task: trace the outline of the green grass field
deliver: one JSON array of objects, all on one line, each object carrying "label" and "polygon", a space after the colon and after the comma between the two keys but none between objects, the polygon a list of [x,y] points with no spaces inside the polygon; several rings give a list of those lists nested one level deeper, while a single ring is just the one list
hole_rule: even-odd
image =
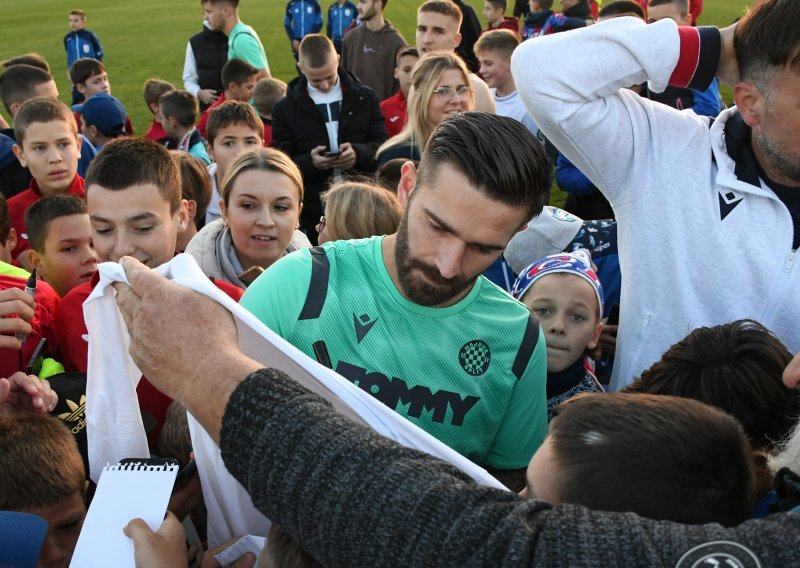
[{"label": "green grass field", "polygon": [[[63,100],[70,102],[71,87],[67,75],[63,36],[69,31],[67,23],[69,9],[79,7],[87,12],[87,27],[96,33],[103,44],[106,54],[104,61],[109,73],[113,94],[121,100],[127,109],[137,133],[143,133],[152,119],[141,96],[142,83],[149,77],[158,77],[169,81],[182,89],[182,74],[186,43],[189,37],[200,30],[202,17],[199,0],[88,0],[66,2],[62,0],[3,0],[5,14],[0,45],[0,60],[29,51],[40,52],[50,64]],[[294,62],[283,26],[284,0],[243,0],[240,9],[241,18],[257,30],[265,46],[273,75],[287,81],[295,76]],[[742,11],[747,3],[743,0],[706,0],[700,24],[729,25]],[[414,42],[415,10],[421,0],[392,0],[387,11],[387,16],[410,43]],[[480,17],[483,0],[468,0]],[[563,195],[556,191],[552,201],[557,204],[563,203]],[[322,0],[324,14],[331,0]],[[722,92],[730,101],[730,90]]]}]

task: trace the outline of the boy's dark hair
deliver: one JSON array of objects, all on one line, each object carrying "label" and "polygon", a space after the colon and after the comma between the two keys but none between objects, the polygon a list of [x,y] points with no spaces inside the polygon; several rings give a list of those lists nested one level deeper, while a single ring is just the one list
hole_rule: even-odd
[{"label": "boy's dark hair", "polygon": [[0,244],[5,244],[7,241],[12,227],[9,215],[8,214],[7,201],[4,195],[0,193]]},{"label": "boy's dark hair", "polygon": [[19,64],[8,67],[0,77],[0,97],[7,112],[11,115],[11,106],[14,104],[21,104],[30,99],[36,96],[35,88],[41,84],[54,80],[50,73],[38,67],[25,64]]},{"label": "boy's dark hair", "polygon": [[181,202],[181,186],[178,168],[165,148],[152,140],[145,138],[119,138],[105,145],[92,161],[87,172],[85,187],[88,195],[92,186],[97,185],[107,190],[118,191],[139,185],[154,184],[161,195],[170,205],[170,211],[174,214]]},{"label": "boy's dark hair", "polygon": [[257,132],[260,140],[263,140],[264,130],[264,125],[262,121],[251,105],[243,101],[225,101],[223,104],[211,110],[209,114],[206,128],[206,132],[208,144],[212,147],[220,129],[236,124],[242,125]]},{"label": "boy's dark hair", "polygon": [[536,0],[536,3],[540,10],[540,11],[544,11],[551,10],[553,5],[553,0]]},{"label": "boy's dark hair", "polygon": [[560,502],[580,504],[591,509],[610,511],[630,511],[648,518],[691,524],[715,522],[727,526],[734,526],[750,518],[754,499],[754,482],[750,461],[751,450],[739,423],[726,413],[698,401],[672,397],[638,394],[604,393],[577,396],[560,406],[550,425],[551,446],[558,469],[557,495]]},{"label": "boy's dark hair", "polygon": [[[604,6],[598,13],[598,19],[603,18],[609,18],[627,15],[634,15],[644,20],[645,18],[645,13],[641,5],[637,2],[633,0],[617,0]],[[677,0],[667,0],[664,2],[657,0],[651,0],[650,5],[654,5],[658,3],[670,3]]]},{"label": "boy's dark hair", "polygon": [[44,253],[44,245],[49,229],[50,222],[57,218],[79,214],[87,214],[86,201],[81,197],[69,194],[45,196],[38,200],[25,211],[24,217],[30,248],[39,253]]},{"label": "boy's dark hair", "polygon": [[397,187],[402,176],[402,167],[406,162],[410,161],[414,164],[415,168],[418,166],[419,162],[415,160],[409,160],[405,158],[394,158],[386,162],[377,169],[375,176],[375,183],[397,195]]},{"label": "boy's dark hair", "polygon": [[35,52],[31,52],[10,58],[2,62],[2,68],[8,68],[14,65],[28,65],[39,68],[49,73],[50,73],[50,67],[46,60],[39,54]]},{"label": "boy's dark hair", "polygon": [[175,87],[167,81],[155,78],[151,78],[144,81],[143,91],[143,95],[148,108],[150,104],[158,103],[161,96],[167,92],[175,90]]},{"label": "boy's dark hair", "polygon": [[501,9],[505,12],[507,9],[507,0],[486,0],[496,9]]},{"label": "boy's dark hair", "polygon": [[180,172],[182,198],[196,202],[196,208],[194,220],[196,227],[203,221],[212,197],[212,180],[206,167],[201,160],[185,152],[173,151],[171,155],[177,164]]},{"label": "boy's dark hair", "polygon": [[195,97],[185,90],[174,90],[164,94],[158,99],[159,109],[163,116],[167,118],[174,118],[180,126],[187,128],[192,127],[195,123],[198,111],[198,103]]},{"label": "boy's dark hair", "polygon": [[73,63],[69,70],[70,81],[71,80],[73,84],[84,84],[90,77],[107,72],[102,62],[93,58],[80,58]]},{"label": "boy's dark hair", "polygon": [[[466,178],[472,186],[493,199],[514,207],[525,208],[528,220],[539,214],[548,200],[550,191],[550,166],[541,144],[521,123],[511,118],[482,112],[467,112],[452,117],[442,122],[431,136],[424,150],[418,171],[418,188],[426,181],[433,181],[441,165],[448,164]],[[514,144],[509,145],[508,140],[515,140]]]},{"label": "boy's dark hair", "polygon": [[498,29],[485,32],[478,39],[474,45],[474,53],[485,52],[500,52],[506,57],[510,58],[512,53],[519,45],[520,41],[517,35],[513,31],[506,29]]},{"label": "boy's dark hair", "polygon": [[30,124],[37,122],[45,123],[58,120],[62,120],[70,124],[77,137],[78,128],[73,112],[69,107],[58,99],[45,97],[36,97],[25,102],[20,106],[15,117],[14,124],[14,133],[17,145],[22,146],[25,138],[26,131]]},{"label": "boy's dark hair", "polygon": [[772,97],[772,78],[779,68],[788,66],[795,73],[800,72],[800,28],[797,24],[800,19],[800,3],[795,0],[757,0],[737,25],[734,34],[734,43],[741,80],[752,81],[765,95],[769,101]]},{"label": "boy's dark hair", "polygon": [[55,504],[78,493],[83,497],[85,485],[85,473],[83,461],[72,433],[56,417],[40,414],[0,418],[0,510],[19,510]]},{"label": "boy's dark hair", "polygon": [[395,66],[398,67],[400,66],[400,62],[403,57],[411,56],[416,58],[420,58],[419,53],[416,47],[407,47],[400,49],[397,53],[395,60]]},{"label": "boy's dark hair", "polygon": [[782,372],[793,357],[780,340],[761,324],[752,320],[739,320],[732,323],[695,329],[685,338],[675,344],[635,382],[627,387],[624,392],[668,395],[694,399],[719,408],[734,416],[741,423],[753,446],[758,449],[771,447],[789,434],[800,413],[800,393],[786,387],[782,380]]},{"label": "boy's dark hair", "polygon": [[463,13],[459,6],[450,0],[428,0],[419,6],[417,13],[428,12],[438,13],[456,19],[459,25],[461,25],[463,18]]},{"label": "boy's dark hair", "polygon": [[261,116],[270,116],[273,110],[274,104],[279,100],[285,96],[287,86],[286,83],[278,79],[272,77],[260,79],[255,85],[252,96],[253,105]]},{"label": "boy's dark hair", "polygon": [[224,65],[221,72],[221,80],[225,89],[232,83],[239,85],[243,84],[254,75],[258,74],[258,70],[246,61],[236,58],[231,58]]},{"label": "boy's dark hair", "polygon": [[80,16],[85,19],[86,14],[85,11],[78,9],[74,9],[69,12],[69,15],[75,15]]},{"label": "boy's dark hair", "polygon": [[326,65],[331,59],[336,57],[336,53],[335,48],[331,40],[324,35],[320,34],[308,34],[301,40],[298,52],[298,60],[311,68],[317,69]]}]

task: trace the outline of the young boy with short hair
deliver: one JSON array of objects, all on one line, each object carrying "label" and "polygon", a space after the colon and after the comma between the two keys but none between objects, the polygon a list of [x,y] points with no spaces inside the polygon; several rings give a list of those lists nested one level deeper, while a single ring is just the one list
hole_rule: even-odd
[{"label": "young boy with short hair", "polygon": [[215,108],[223,104],[226,100],[249,101],[252,96],[253,90],[259,77],[259,71],[244,60],[234,58],[227,61],[223,67],[221,76],[224,90],[213,104],[203,112],[199,121],[197,127],[203,137],[207,138],[206,127],[210,112]]},{"label": "young boy with short hair", "polygon": [[562,405],[551,422],[548,435],[527,468],[527,496],[555,505],[566,503],[581,505],[595,510],[632,512],[644,517],[688,524],[716,523],[734,527],[749,518],[753,500],[753,482],[749,459],[750,447],[739,423],[728,414],[698,401],[666,396],[615,393],[581,395]]},{"label": "young boy with short hair", "polygon": [[9,217],[19,239],[12,255],[25,265],[26,259],[21,259],[22,252],[28,248],[27,232],[25,227],[24,214],[29,207],[43,196],[67,193],[80,196],[84,196],[84,181],[77,173],[78,161],[82,143],[73,114],[65,104],[54,98],[34,98],[23,104],[15,116],[14,127],[16,141],[13,150],[23,167],[28,167],[33,179],[29,188],[8,200]]},{"label": "young boy with short hair", "polygon": [[397,93],[381,102],[380,107],[383,114],[388,135],[390,138],[400,133],[405,125],[407,118],[407,97],[412,84],[412,71],[419,58],[419,51],[414,47],[406,47],[397,52],[394,75],[398,81],[400,88]]},{"label": "young boy with short hair", "polygon": [[229,101],[213,110],[209,116],[207,131],[210,154],[214,162],[208,169],[212,179],[212,196],[206,213],[205,222],[209,223],[221,217],[220,203],[221,197],[219,189],[229,166],[238,155],[245,151],[261,148],[264,135],[264,125],[250,104],[240,101]]},{"label": "young boy with short hair", "polygon": [[507,8],[507,0],[484,0],[484,6],[482,14],[487,23],[487,27],[484,33],[494,30],[501,29],[507,29],[511,31],[519,38],[519,19],[514,16],[509,17],[505,16]]},{"label": "young boy with short hair", "polygon": [[[166,149],[150,140],[142,138],[122,138],[109,143],[93,162],[87,175],[87,207],[92,228],[92,240],[100,260],[116,262],[123,256],[133,256],[153,269],[169,261],[175,254],[178,233],[186,228],[189,221],[187,202],[182,198],[178,167]],[[70,371],[87,372],[87,344],[83,339],[86,329],[81,306],[99,279],[96,274],[90,281],[76,287],[63,298],[56,312],[55,326],[64,365]],[[170,399],[159,392],[143,378],[137,389],[142,410],[154,417],[157,426],[148,434],[151,444],[155,447]],[[236,301],[241,297],[242,290],[222,282],[215,281],[216,285]]]},{"label": "young boy with short hair", "polygon": [[741,423],[753,448],[753,459],[756,478],[756,498],[758,502],[752,516],[762,517],[769,513],[769,506],[777,500],[767,462],[778,442],[788,437],[800,414],[800,393],[786,387],[782,380],[782,375],[792,356],[784,344],[764,326],[754,320],[740,320],[718,326],[697,328],[667,350],[663,356],[622,392],[674,396],[698,400],[726,411]]},{"label": "young boy with short hair", "polygon": [[523,124],[540,142],[544,143],[544,137],[528,112],[518,94],[510,68],[511,56],[520,42],[518,36],[511,31],[506,29],[486,31],[475,44],[474,51],[480,63],[480,71],[483,78],[489,86],[494,100],[496,114],[512,118]]},{"label": "young boy with short hair", "polygon": [[[74,62],[69,69],[69,75],[75,89],[83,95],[84,99],[88,99],[99,93],[111,94],[111,87],[108,74],[102,62],[98,60],[90,58],[81,58]],[[82,109],[82,104],[76,104],[72,108],[75,114],[76,123],[81,124],[80,116]],[[134,133],[130,118],[126,115],[125,130],[128,135],[132,136]]]},{"label": "young boy with short hair", "polygon": [[60,297],[64,297],[72,288],[90,280],[96,271],[98,258],[92,243],[91,227],[84,198],[72,195],[51,195],[42,198],[31,206],[25,213],[25,222],[31,249],[27,250],[28,264],[36,269],[38,277],[52,286]]},{"label": "young boy with short hair", "polygon": [[48,522],[48,529],[39,558],[39,566],[57,566],[66,568],[69,564],[79,536],[86,513],[85,496],[87,485],[83,461],[71,432],[56,417],[40,414],[28,414],[14,417],[0,417],[0,478],[3,482],[0,486],[0,509],[35,514]]},{"label": "young boy with short hair", "polygon": [[269,146],[272,141],[272,114],[273,108],[276,102],[285,97],[287,86],[285,82],[275,78],[266,78],[258,81],[253,91],[252,103],[259,115],[264,125],[264,146]]},{"label": "young boy with short hair", "polygon": [[[157,118],[164,130],[172,140],[176,141],[174,149],[185,152],[203,161],[206,166],[211,165],[211,160],[206,149],[205,140],[194,126],[198,111],[197,99],[185,90],[173,90],[159,97]],[[172,143],[168,143],[166,147],[171,147]]]},{"label": "young boy with short hair", "polygon": [[[74,62],[81,58],[92,58],[102,62],[104,52],[101,44],[96,34],[85,28],[86,22],[86,15],[84,11],[76,9],[69,12],[69,20],[70,32],[66,34],[63,41],[67,57],[67,69],[70,69]],[[84,100],[84,95],[73,86],[72,100],[72,104],[78,104]]]},{"label": "young boy with short hair", "polygon": [[162,145],[166,143],[169,137],[158,120],[157,116],[159,108],[158,103],[160,96],[176,89],[173,85],[167,81],[155,78],[150,78],[145,81],[143,89],[143,94],[147,107],[153,115],[153,119],[150,126],[144,136]]},{"label": "young boy with short hair", "polygon": [[581,393],[604,391],[595,375],[593,359],[598,357],[597,349],[603,324],[601,318],[604,301],[602,287],[598,278],[592,267],[590,254],[584,248],[572,253],[561,253],[548,256],[527,267],[516,280],[511,294],[526,305],[532,314],[539,322],[547,344],[547,405],[548,419],[552,419],[556,409],[560,404]]},{"label": "young boy with short hair", "polygon": [[81,114],[81,132],[98,151],[111,140],[127,135],[125,128],[127,114],[125,108],[119,100],[107,93],[98,93],[91,97],[83,103]]},{"label": "young boy with short hair", "polygon": [[181,193],[187,204],[190,221],[185,230],[179,232],[176,246],[177,250],[183,252],[192,238],[205,223],[205,217],[212,194],[212,181],[207,167],[202,161],[187,153],[174,151],[170,153],[178,165],[180,171],[181,187]]}]

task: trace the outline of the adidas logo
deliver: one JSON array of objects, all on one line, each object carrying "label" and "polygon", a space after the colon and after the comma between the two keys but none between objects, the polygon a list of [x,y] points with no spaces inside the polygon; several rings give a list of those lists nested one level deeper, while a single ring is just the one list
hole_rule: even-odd
[{"label": "adidas logo", "polygon": [[70,427],[73,434],[77,434],[86,427],[85,414],[86,395],[82,395],[78,404],[68,399],[65,401],[71,412],[62,413],[57,417],[66,423],[72,423],[72,427],[68,424],[66,425]]}]

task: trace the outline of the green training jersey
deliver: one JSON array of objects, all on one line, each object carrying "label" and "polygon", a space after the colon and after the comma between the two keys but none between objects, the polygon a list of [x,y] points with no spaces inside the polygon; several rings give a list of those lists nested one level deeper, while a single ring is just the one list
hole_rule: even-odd
[{"label": "green training jersey", "polygon": [[383,236],[370,239],[330,242],[321,247],[300,250],[277,261],[247,289],[240,303],[279,335],[313,358],[315,343],[324,342],[334,370],[447,445],[478,464],[500,469],[525,468],[546,434],[546,351],[539,325],[523,305],[481,276],[468,295],[455,305],[443,309],[420,306],[405,299],[394,284],[384,264],[381,246]]}]

